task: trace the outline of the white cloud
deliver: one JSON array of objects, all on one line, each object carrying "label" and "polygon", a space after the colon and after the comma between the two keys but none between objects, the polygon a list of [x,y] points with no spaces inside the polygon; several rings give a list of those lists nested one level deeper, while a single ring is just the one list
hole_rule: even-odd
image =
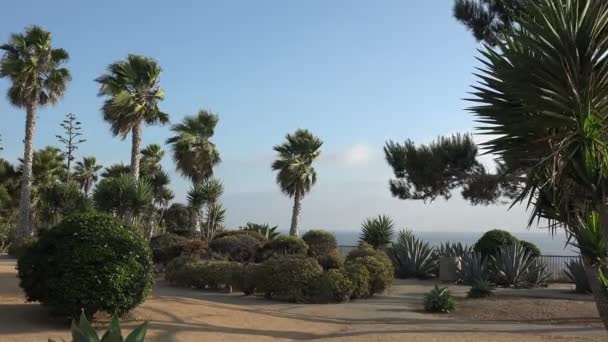
[{"label": "white cloud", "polygon": [[379,152],[367,143],[356,143],[341,151],[326,154],[322,154],[322,161],[344,165],[351,167],[357,167],[366,166],[380,157]]}]

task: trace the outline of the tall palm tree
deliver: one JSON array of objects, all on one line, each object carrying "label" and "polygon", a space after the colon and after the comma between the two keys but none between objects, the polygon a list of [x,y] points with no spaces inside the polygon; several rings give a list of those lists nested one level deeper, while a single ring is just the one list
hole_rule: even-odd
[{"label": "tall palm tree", "polygon": [[0,46],[4,53],[0,61],[0,78],[8,78],[11,83],[7,92],[8,99],[14,106],[25,109],[26,116],[22,181],[19,209],[19,224],[15,233],[16,238],[22,238],[32,234],[31,213],[32,173],[33,149],[37,110],[45,106],[57,103],[65,93],[68,83],[71,79],[68,69],[63,66],[69,59],[68,53],[63,49],[52,47],[52,34],[37,25],[26,28],[24,33],[12,34],[7,43]]},{"label": "tall palm tree", "polygon": [[277,158],[272,164],[272,169],[277,172],[276,180],[283,192],[294,199],[292,218],[290,231],[290,235],[295,236],[299,236],[299,218],[301,211],[301,202],[307,192],[308,193],[316,182],[317,174],[312,164],[320,155],[320,149],[323,143],[319,138],[313,135],[310,131],[303,129],[298,129],[292,134],[287,134],[285,142],[273,148],[277,153]]},{"label": "tall palm tree", "polygon": [[169,115],[159,109],[159,104],[164,98],[164,92],[159,84],[161,69],[156,61],[148,57],[136,55],[129,55],[126,60],[113,63],[108,66],[107,73],[95,79],[100,85],[98,96],[106,98],[102,109],[104,120],[110,124],[112,133],[116,136],[120,135],[124,140],[130,132],[132,138],[131,161],[130,168],[132,176],[137,180],[139,177],[140,155],[140,149],[142,138],[142,125],[165,124],[169,123]]},{"label": "tall palm tree", "polygon": [[185,117],[181,123],[173,125],[171,130],[175,135],[167,140],[167,144],[171,145],[176,168],[181,174],[190,179],[196,185],[200,185],[206,179],[213,174],[213,168],[221,162],[220,156],[216,146],[210,139],[214,134],[215,128],[219,120],[218,116],[205,110],[200,110],[197,115]]},{"label": "tall palm tree", "polygon": [[497,49],[486,48],[482,53],[485,67],[478,76],[479,84],[474,87],[476,105],[471,110],[477,116],[482,132],[496,137],[483,144],[487,150],[500,156],[515,173],[522,169],[525,176],[525,186],[518,199],[527,202],[533,208],[532,218],[547,218],[553,228],[562,228],[578,242],[600,316],[608,330],[608,294],[605,290],[605,273],[608,262],[608,151],[608,127],[605,122],[608,114],[608,60],[605,53],[608,49],[608,2],[593,0],[537,0],[530,3],[526,10],[529,15],[519,19],[517,24],[506,32],[505,39],[498,42]]},{"label": "tall palm tree", "polygon": [[84,157],[83,160],[76,163],[74,176],[75,180],[79,183],[81,190],[84,192],[85,196],[88,196],[90,190],[94,184],[98,179],[98,173],[103,167],[102,165],[98,165],[95,157],[91,156],[92,157]]},{"label": "tall palm tree", "polygon": [[125,174],[130,174],[130,167],[121,163],[119,164],[113,164],[105,168],[101,175],[104,178],[113,178],[118,177]]},{"label": "tall palm tree", "polygon": [[141,158],[140,175],[151,175],[156,173],[162,171],[160,163],[165,154],[165,152],[159,144],[150,144],[141,150]]}]

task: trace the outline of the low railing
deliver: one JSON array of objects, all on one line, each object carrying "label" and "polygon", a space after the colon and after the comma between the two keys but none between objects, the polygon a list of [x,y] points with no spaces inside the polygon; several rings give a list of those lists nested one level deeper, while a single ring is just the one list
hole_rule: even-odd
[{"label": "low railing", "polygon": [[[567,263],[572,260],[576,260],[580,258],[577,256],[551,255],[542,255],[538,258],[545,264],[546,264],[551,275],[550,281],[555,282],[571,282],[568,278],[565,273]],[[339,251],[342,256],[346,256],[349,252],[358,247],[356,246],[348,246],[339,246]]]}]

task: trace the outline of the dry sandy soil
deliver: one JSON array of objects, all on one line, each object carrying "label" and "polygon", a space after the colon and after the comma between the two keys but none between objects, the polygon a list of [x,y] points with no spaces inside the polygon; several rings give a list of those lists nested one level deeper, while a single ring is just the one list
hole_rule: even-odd
[{"label": "dry sandy soil", "polygon": [[[331,305],[303,305],[273,302],[237,294],[213,293],[169,287],[161,280],[157,284],[151,297],[130,315],[134,319],[123,323],[124,330],[130,330],[142,320],[148,320],[150,324],[147,341],[364,341],[475,341],[483,342],[502,341],[608,341],[608,336],[601,328],[592,302],[586,296],[575,300],[536,298],[516,298],[503,294],[493,299],[474,301],[461,300],[461,310],[451,315],[430,315],[421,311],[422,294],[430,289],[433,283],[399,281],[388,294],[371,299]],[[0,341],[45,341],[49,338],[69,338],[67,324],[51,320],[41,305],[24,303],[23,295],[17,284],[13,261],[4,260],[0,262]],[[467,288],[453,287],[456,296],[462,296]],[[547,297],[547,291],[539,296]]]}]

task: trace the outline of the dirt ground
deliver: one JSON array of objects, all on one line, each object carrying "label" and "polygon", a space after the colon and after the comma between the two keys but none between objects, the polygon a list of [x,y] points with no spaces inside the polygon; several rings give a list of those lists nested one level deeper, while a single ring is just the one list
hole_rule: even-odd
[{"label": "dirt ground", "polygon": [[[432,315],[422,312],[422,295],[432,287],[432,282],[399,281],[388,294],[371,299],[331,305],[304,305],[274,302],[238,294],[212,293],[170,287],[161,280],[156,285],[152,296],[130,315],[134,319],[122,323],[127,332],[144,320],[148,320],[150,325],[146,341],[389,341],[448,341],[511,342],[518,339],[524,341],[608,341],[608,336],[599,325],[593,303],[588,300],[552,300],[544,298],[515,298],[501,295],[494,299],[474,301],[460,300],[461,310],[449,315]],[[0,341],[45,341],[49,338],[69,338],[68,325],[51,319],[40,305],[24,303],[24,298],[16,280],[13,260],[2,260],[0,264]],[[467,289],[454,286],[454,293],[461,297]],[[539,315],[549,315],[545,319],[537,319]],[[479,313],[497,312],[492,315]],[[516,316],[509,313],[521,312]]]}]

